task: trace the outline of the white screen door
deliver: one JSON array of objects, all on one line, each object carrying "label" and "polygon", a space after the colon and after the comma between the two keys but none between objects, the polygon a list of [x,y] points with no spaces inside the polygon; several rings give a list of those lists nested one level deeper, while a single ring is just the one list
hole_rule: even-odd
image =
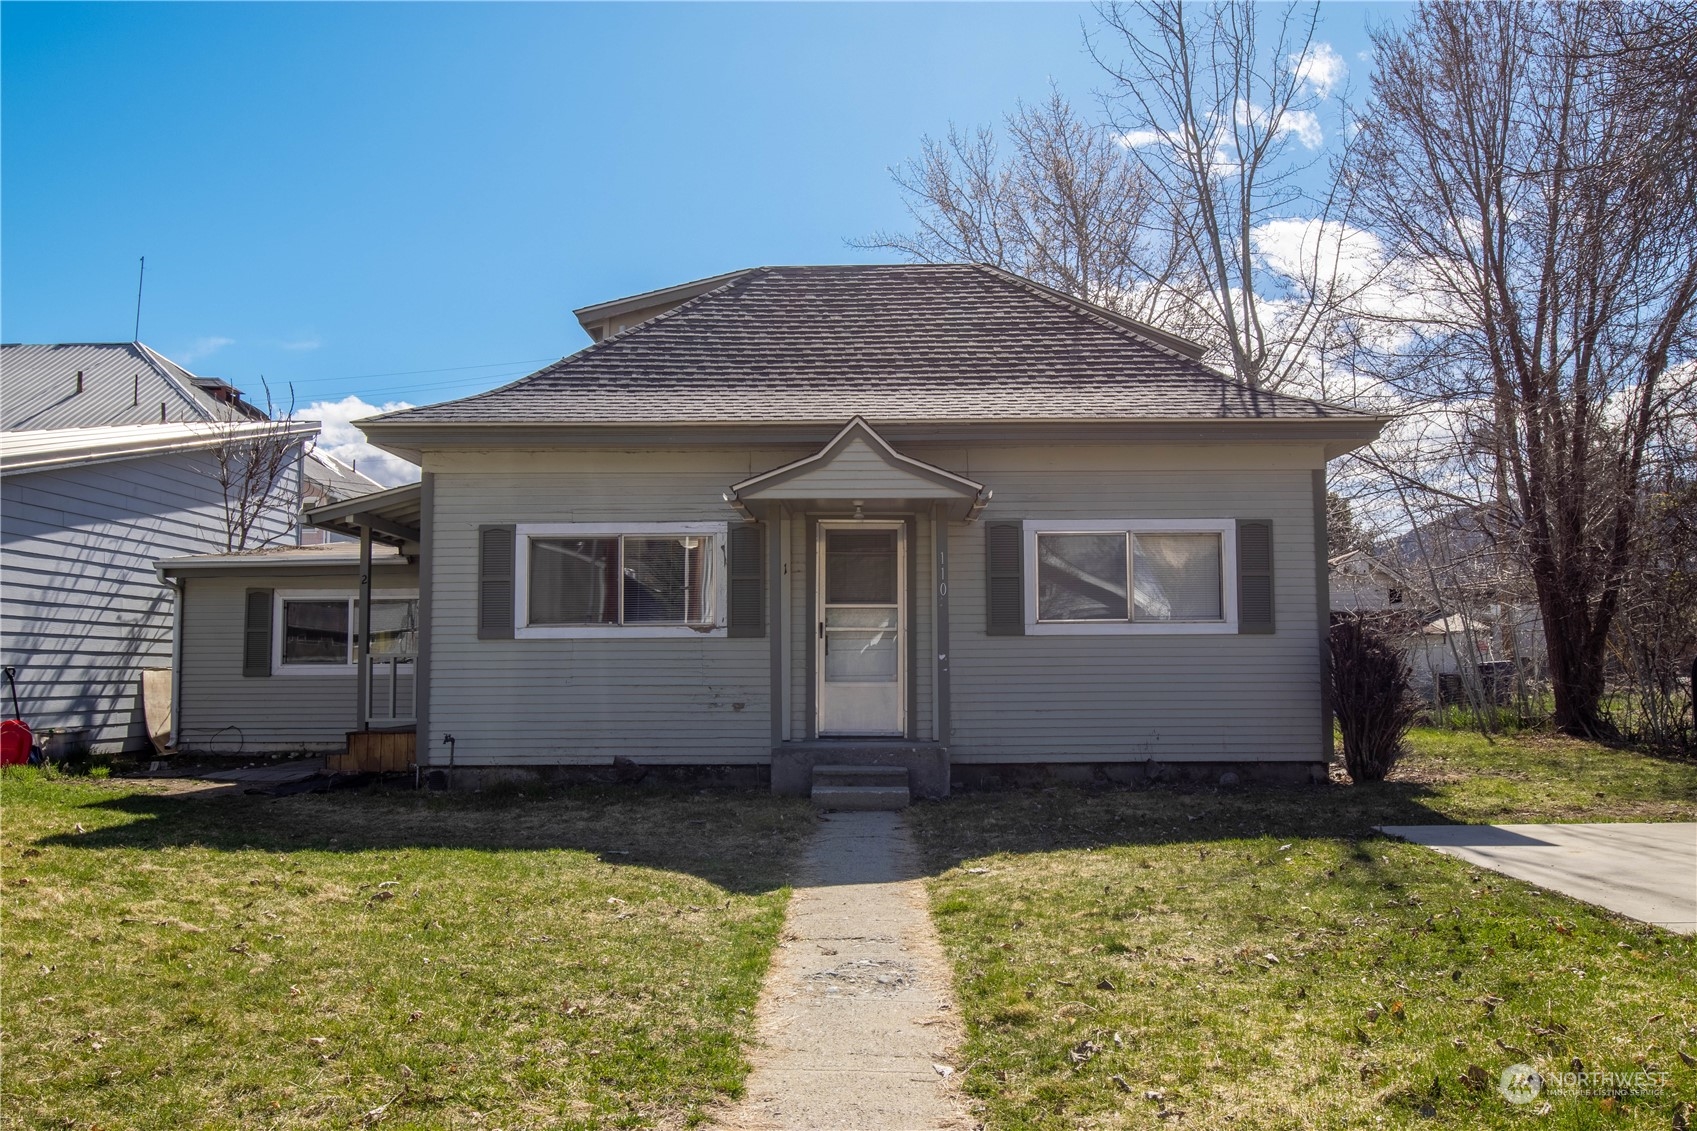
[{"label": "white screen door", "polygon": [[905,526],[898,524],[820,522],[818,534],[818,592],[817,655],[818,732],[822,735],[901,736],[905,729],[906,650],[905,645]]}]

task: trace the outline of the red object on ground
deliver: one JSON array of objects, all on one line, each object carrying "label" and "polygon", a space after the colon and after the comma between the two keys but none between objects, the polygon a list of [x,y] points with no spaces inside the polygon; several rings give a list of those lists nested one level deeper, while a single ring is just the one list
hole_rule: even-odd
[{"label": "red object on ground", "polygon": [[33,743],[33,736],[30,727],[20,719],[13,718],[0,721],[0,766],[20,765],[27,764]]}]

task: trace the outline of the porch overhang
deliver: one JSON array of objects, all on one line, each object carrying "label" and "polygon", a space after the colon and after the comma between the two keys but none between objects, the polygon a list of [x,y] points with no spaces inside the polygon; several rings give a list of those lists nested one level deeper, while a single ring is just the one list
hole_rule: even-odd
[{"label": "porch overhang", "polygon": [[846,510],[873,512],[929,510],[940,504],[954,517],[972,522],[989,502],[993,494],[985,485],[897,451],[863,417],[855,416],[818,452],[731,485],[722,498],[748,521],[756,521],[774,504],[819,511]]},{"label": "porch overhang", "polygon": [[373,540],[406,549],[417,547],[421,539],[422,507],[422,488],[420,484],[410,484],[308,509],[302,513],[308,525],[359,538],[362,527],[368,529]]}]

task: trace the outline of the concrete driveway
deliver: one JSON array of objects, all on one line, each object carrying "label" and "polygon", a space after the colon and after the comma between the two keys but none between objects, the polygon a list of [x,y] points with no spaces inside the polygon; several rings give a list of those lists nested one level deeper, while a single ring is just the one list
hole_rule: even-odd
[{"label": "concrete driveway", "polygon": [[1601,823],[1593,824],[1458,825],[1381,826],[1380,831],[1612,911],[1683,934],[1697,933],[1697,823]]}]

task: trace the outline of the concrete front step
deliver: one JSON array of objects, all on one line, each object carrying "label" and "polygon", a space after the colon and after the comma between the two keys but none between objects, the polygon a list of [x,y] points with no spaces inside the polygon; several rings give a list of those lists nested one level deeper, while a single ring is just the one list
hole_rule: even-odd
[{"label": "concrete front step", "polygon": [[878,786],[906,789],[909,785],[909,770],[903,765],[862,765],[826,764],[813,766],[811,781],[812,786]]},{"label": "concrete front step", "polygon": [[910,793],[906,786],[864,785],[814,785],[810,799],[818,807],[839,810],[895,810],[907,807],[910,802]]}]

